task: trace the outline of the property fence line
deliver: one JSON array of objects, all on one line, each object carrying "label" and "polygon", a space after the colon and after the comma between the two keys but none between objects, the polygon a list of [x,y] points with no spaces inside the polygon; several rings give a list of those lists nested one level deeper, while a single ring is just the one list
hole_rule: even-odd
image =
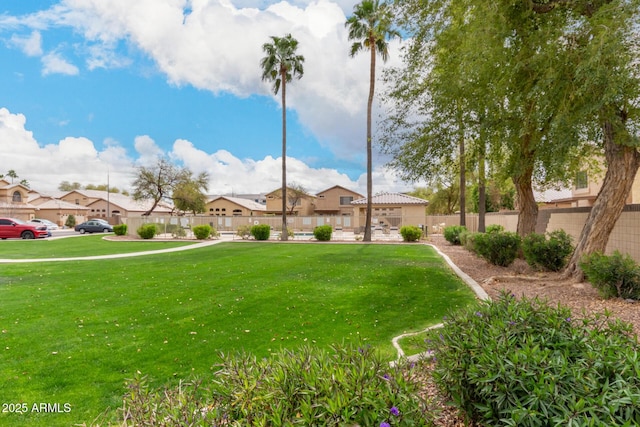
[{"label": "property fence line", "polygon": [[[640,205],[627,205],[617,222],[609,238],[605,253],[610,254],[616,250],[630,255],[636,262],[640,262]],[[541,233],[546,233],[561,229],[568,233],[572,237],[574,244],[578,240],[590,211],[590,207],[580,207],[576,208],[563,208],[543,209],[539,210],[536,232]],[[506,231],[517,231],[518,212],[514,211],[506,212],[488,213],[485,218],[486,225],[496,224],[504,227]],[[426,217],[427,232],[440,233],[445,226],[459,225],[460,215],[430,215]],[[473,232],[478,230],[478,214],[466,214],[465,219],[467,229]]]},{"label": "property fence line", "polygon": [[[148,216],[150,217],[121,218],[122,223],[127,224],[128,234],[135,235],[138,228],[142,225],[148,223],[155,223],[161,232],[170,234],[179,229],[189,229],[194,226],[207,224],[221,233],[235,233],[239,228],[261,224],[267,224],[276,232],[280,232],[282,228],[282,216],[182,216],[178,217],[160,216]],[[363,227],[358,225],[365,223],[365,218],[350,216],[292,216],[287,216],[287,227],[295,233],[312,233],[315,227],[323,225],[330,225],[334,230],[353,233],[357,235],[363,233]],[[404,225],[414,225],[424,228],[425,216],[414,217],[410,216],[388,216],[372,217],[372,228],[375,233],[384,235],[396,232]]]}]

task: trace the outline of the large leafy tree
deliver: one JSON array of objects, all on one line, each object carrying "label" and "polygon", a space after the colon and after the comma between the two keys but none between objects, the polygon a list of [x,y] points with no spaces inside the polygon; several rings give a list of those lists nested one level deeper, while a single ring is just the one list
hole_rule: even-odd
[{"label": "large leafy tree", "polygon": [[348,18],[345,25],[348,29],[348,40],[354,40],[350,53],[352,57],[364,50],[370,50],[370,70],[369,91],[367,107],[367,133],[366,137],[367,179],[367,198],[364,241],[371,242],[372,200],[372,109],[375,91],[376,58],[379,54],[385,63],[389,57],[388,40],[396,37],[400,37],[400,33],[393,27],[393,14],[389,4],[377,0],[365,0],[354,6],[353,15]]},{"label": "large leafy tree", "polygon": [[288,240],[286,213],[287,203],[286,149],[287,145],[286,130],[286,89],[287,83],[291,82],[294,77],[301,78],[304,73],[303,64],[305,58],[301,55],[297,54],[298,41],[289,34],[283,37],[271,36],[271,42],[263,45],[263,50],[266,56],[261,59],[260,63],[262,70],[262,79],[273,82],[273,89],[274,95],[281,91],[282,117],[282,226],[281,240]]},{"label": "large leafy tree", "polygon": [[[174,192],[177,197],[186,188],[200,193],[200,198],[204,197],[202,190],[206,191],[207,185],[208,175],[204,172],[194,178],[192,172],[187,168],[182,168],[175,165],[165,158],[159,158],[154,166],[148,167],[141,166],[137,170],[137,176],[132,185],[133,189],[133,198],[136,200],[152,200],[152,206],[142,215],[149,216],[162,200],[170,201],[176,204],[176,199],[174,199]],[[180,199],[178,199],[178,205],[184,202]]]}]

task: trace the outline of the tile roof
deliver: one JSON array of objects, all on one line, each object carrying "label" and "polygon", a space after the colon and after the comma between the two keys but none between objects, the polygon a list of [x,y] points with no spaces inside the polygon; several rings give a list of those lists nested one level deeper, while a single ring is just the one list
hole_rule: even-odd
[{"label": "tile roof", "polygon": [[229,201],[238,205],[254,211],[262,211],[262,212],[266,211],[266,206],[262,204],[249,199],[236,197],[226,196],[217,196],[207,202],[210,203],[216,200],[220,199],[224,199]]},{"label": "tile roof", "polygon": [[[383,192],[373,196],[371,203],[375,205],[427,205],[429,201],[422,199],[418,198],[404,194],[398,193]],[[367,203],[367,198],[361,198],[350,203],[356,205],[363,205]]]}]

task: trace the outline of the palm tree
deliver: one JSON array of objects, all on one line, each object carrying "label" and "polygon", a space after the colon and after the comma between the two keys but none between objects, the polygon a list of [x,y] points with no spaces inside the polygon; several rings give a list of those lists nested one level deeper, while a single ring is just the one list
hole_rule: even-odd
[{"label": "palm tree", "polygon": [[287,198],[286,193],[287,189],[286,184],[286,83],[292,81],[293,77],[301,78],[304,72],[303,67],[304,57],[295,53],[298,46],[298,41],[289,34],[284,37],[279,37],[271,36],[272,42],[264,44],[262,48],[266,55],[260,62],[263,71],[262,76],[262,81],[266,80],[273,81],[273,93],[277,94],[281,86],[282,112],[282,227],[281,240],[288,240],[286,213]]},{"label": "palm tree", "polygon": [[367,199],[364,241],[371,242],[372,165],[372,108],[374,95],[375,81],[376,53],[380,53],[383,63],[387,61],[389,53],[387,40],[401,36],[396,29],[392,28],[393,14],[388,4],[377,0],[362,0],[359,4],[355,5],[353,15],[347,19],[345,25],[348,29],[348,39],[356,41],[352,44],[350,53],[352,57],[362,50],[368,49],[371,55],[370,66],[370,85],[367,109]]}]

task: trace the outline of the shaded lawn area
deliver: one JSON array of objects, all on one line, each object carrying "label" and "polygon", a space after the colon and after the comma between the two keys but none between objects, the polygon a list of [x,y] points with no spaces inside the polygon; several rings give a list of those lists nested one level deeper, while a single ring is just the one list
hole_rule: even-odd
[{"label": "shaded lawn area", "polygon": [[[122,403],[125,382],[138,371],[152,379],[152,385],[174,384],[182,378],[210,376],[220,353],[244,349],[264,357],[283,347],[294,348],[306,342],[325,347],[335,342],[352,341],[373,346],[391,360],[396,356],[390,343],[393,336],[440,322],[448,310],[474,303],[475,297],[428,245],[298,244],[258,243],[223,243],[190,251],[114,260],[16,264],[3,265],[0,275],[0,377],[0,395],[6,403],[27,403],[28,414],[0,414],[1,425],[70,425],[74,423],[90,423],[107,409],[111,420]],[[33,413],[33,403],[59,403],[61,413]],[[64,403],[70,404],[71,412],[64,412]]]},{"label": "shaded lawn area", "polygon": [[0,259],[30,259],[91,256],[124,253],[129,253],[153,250],[159,250],[190,245],[197,241],[111,241],[102,239],[106,234],[96,234],[70,237],[57,239],[13,240],[0,241]]}]

